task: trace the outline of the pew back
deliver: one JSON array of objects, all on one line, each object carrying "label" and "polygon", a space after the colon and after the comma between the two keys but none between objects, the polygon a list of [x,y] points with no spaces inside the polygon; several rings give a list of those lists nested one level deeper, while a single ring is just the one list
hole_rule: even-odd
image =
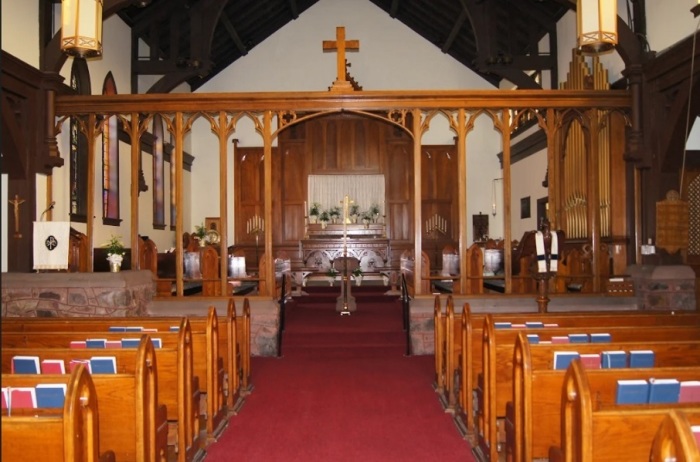
[{"label": "pew back", "polygon": [[692,462],[700,460],[700,449],[691,427],[700,425],[700,420],[697,416],[690,418],[684,411],[672,410],[663,420],[653,440],[649,462],[665,462],[671,460],[678,462]]}]

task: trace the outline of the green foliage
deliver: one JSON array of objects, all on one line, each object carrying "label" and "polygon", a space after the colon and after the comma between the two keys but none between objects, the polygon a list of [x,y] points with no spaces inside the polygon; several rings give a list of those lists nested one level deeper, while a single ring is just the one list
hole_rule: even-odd
[{"label": "green foliage", "polygon": [[317,202],[313,202],[309,210],[309,215],[312,216],[316,216],[320,215],[320,210],[321,204]]},{"label": "green foliage", "polygon": [[109,241],[103,246],[107,251],[108,255],[118,255],[123,256],[126,250],[124,245],[121,241],[120,237],[112,235]]},{"label": "green foliage", "polygon": [[328,212],[327,211],[323,211],[319,216],[318,220],[323,221],[327,222],[330,221],[330,217]]}]

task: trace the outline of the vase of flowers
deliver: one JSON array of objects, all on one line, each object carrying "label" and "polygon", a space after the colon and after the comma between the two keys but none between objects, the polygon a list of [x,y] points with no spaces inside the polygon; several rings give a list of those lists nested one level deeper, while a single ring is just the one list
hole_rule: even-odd
[{"label": "vase of flowers", "polygon": [[374,223],[377,223],[379,218],[380,210],[379,206],[376,203],[371,205],[369,209],[369,213]]},{"label": "vase of flowers", "polygon": [[103,246],[106,250],[108,255],[107,260],[109,263],[111,272],[119,272],[122,264],[124,255],[126,251],[125,247],[118,236],[113,235],[107,243]]},{"label": "vase of flowers", "polygon": [[197,240],[198,240],[199,244],[200,247],[204,247],[207,243],[207,228],[206,228],[203,223],[202,225],[197,225],[195,226],[195,230],[192,234],[193,237]]},{"label": "vase of flowers", "polygon": [[352,223],[357,223],[359,214],[359,209],[360,211],[359,205],[355,204],[351,204],[349,208],[349,215]]},{"label": "vase of flowers", "polygon": [[317,223],[319,215],[320,215],[320,210],[321,204],[317,202],[313,202],[309,210],[309,222],[313,224]]},{"label": "vase of flowers", "polygon": [[319,218],[318,218],[321,223],[322,229],[325,229],[330,219],[329,213],[327,211],[323,211],[319,216]]},{"label": "vase of flowers", "polygon": [[353,270],[352,274],[356,283],[357,286],[360,286],[363,278],[363,274],[362,270],[359,266]]},{"label": "vase of flowers", "polygon": [[335,206],[330,209],[329,213],[332,223],[337,223],[339,219],[341,214],[340,207],[336,206]]},{"label": "vase of flowers", "polygon": [[333,287],[336,278],[338,274],[338,272],[335,268],[331,267],[327,272],[326,274],[329,280],[329,285]]}]

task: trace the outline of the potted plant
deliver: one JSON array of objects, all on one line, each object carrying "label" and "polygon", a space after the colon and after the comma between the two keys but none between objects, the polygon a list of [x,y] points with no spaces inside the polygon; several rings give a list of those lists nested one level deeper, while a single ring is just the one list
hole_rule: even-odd
[{"label": "potted plant", "polygon": [[362,221],[365,226],[365,228],[368,228],[371,220],[371,216],[369,211],[362,213]]},{"label": "potted plant", "polygon": [[120,237],[112,235],[109,241],[103,246],[106,250],[108,255],[107,259],[110,264],[110,272],[119,272],[123,261],[123,257],[126,252],[125,246],[121,241]]},{"label": "potted plant", "polygon": [[359,266],[353,270],[352,274],[356,282],[356,286],[360,286],[363,278],[363,272],[362,270]]},{"label": "potted plant", "polygon": [[330,217],[333,223],[337,223],[338,219],[339,219],[341,214],[340,207],[336,206],[335,206],[330,209],[329,214]]},{"label": "potted plant", "polygon": [[199,245],[203,248],[206,244],[207,230],[203,223],[202,225],[195,225],[195,230],[192,234],[193,237],[199,241]]},{"label": "potted plant", "polygon": [[313,202],[310,207],[309,212],[310,223],[316,223],[320,214],[320,210],[321,204],[317,202]]},{"label": "potted plant", "polygon": [[380,212],[380,210],[379,206],[375,203],[371,205],[369,209],[369,213],[374,223],[375,221],[375,224],[378,220]]},{"label": "potted plant", "polygon": [[359,211],[359,205],[355,204],[351,204],[349,208],[349,213],[352,223],[357,223],[358,217],[360,212]]},{"label": "potted plant", "polygon": [[330,219],[329,213],[326,211],[322,211],[324,212],[321,212],[318,219],[321,223],[323,229],[324,228],[325,229]]},{"label": "potted plant", "polygon": [[338,274],[338,272],[335,268],[331,267],[332,268],[329,268],[326,274],[329,279],[329,285],[332,287]]}]

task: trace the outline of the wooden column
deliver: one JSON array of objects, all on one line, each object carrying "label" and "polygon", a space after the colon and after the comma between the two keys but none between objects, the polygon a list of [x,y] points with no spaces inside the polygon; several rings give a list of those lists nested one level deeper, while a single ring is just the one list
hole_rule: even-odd
[{"label": "wooden column", "polygon": [[414,234],[414,255],[415,259],[414,264],[414,289],[416,295],[420,295],[422,290],[422,225],[423,221],[422,216],[422,180],[421,157],[421,140],[422,136],[421,123],[421,109],[413,109],[412,112],[413,156],[414,172],[414,221],[415,225]]},{"label": "wooden column", "polygon": [[507,262],[504,266],[505,272],[505,293],[508,294],[512,293],[512,236],[512,209],[511,205],[512,201],[511,183],[512,179],[511,172],[511,119],[509,110],[501,109],[501,121],[503,152],[503,190],[504,212],[504,261]]},{"label": "wooden column", "polygon": [[228,220],[227,216],[228,208],[228,187],[227,144],[231,131],[228,121],[227,115],[225,111],[220,111],[217,124],[212,120],[212,129],[216,128],[216,132],[219,140],[219,163],[220,217],[219,230],[220,240],[219,244],[220,250],[220,274],[221,282],[220,293],[223,297],[229,295],[230,291],[227,280],[228,276],[228,247],[227,230]]},{"label": "wooden column", "polygon": [[591,240],[592,252],[591,269],[593,276],[593,292],[596,293],[600,292],[600,270],[598,262],[599,258],[601,233],[599,180],[599,131],[600,125],[598,119],[598,110],[594,108],[586,111],[588,129],[586,136],[588,141],[587,160],[587,166],[588,172],[587,183],[588,205],[587,209],[588,217],[588,234]]},{"label": "wooden column", "polygon": [[130,215],[131,223],[130,235],[131,243],[131,270],[139,269],[139,249],[140,243],[138,238],[139,234],[139,207],[138,203],[139,195],[140,139],[141,134],[139,120],[139,115],[136,111],[131,114],[129,134],[131,139],[131,162],[130,177],[131,181],[130,192],[130,203],[131,211]]},{"label": "wooden column", "polygon": [[460,269],[460,279],[456,282],[460,285],[453,290],[455,294],[462,294],[466,293],[467,280],[466,282],[467,268],[466,254],[467,248],[468,222],[467,204],[468,202],[467,182],[466,141],[466,111],[462,108],[458,110],[457,121],[457,164],[458,186],[458,228],[458,250]]},{"label": "wooden column", "polygon": [[88,254],[87,271],[92,273],[93,269],[94,230],[95,208],[94,192],[95,188],[95,144],[96,138],[99,132],[96,125],[96,113],[90,113],[88,117],[86,131],[85,135],[88,142],[87,163],[88,178],[87,179],[87,196],[86,211],[87,215],[86,220],[86,238],[89,250]]},{"label": "wooden column", "polygon": [[176,112],[174,124],[175,131],[174,135],[175,139],[174,159],[175,165],[175,200],[177,212],[175,227],[175,232],[176,236],[175,240],[176,256],[176,293],[180,298],[184,293],[184,270],[182,262],[184,261],[184,253],[182,236],[184,227],[183,206],[184,202],[183,185],[183,112]]},{"label": "wooden column", "polygon": [[275,268],[273,263],[274,259],[272,253],[272,193],[273,189],[272,178],[272,111],[264,111],[263,129],[264,151],[264,160],[263,164],[264,172],[264,236],[265,262],[266,274],[260,276],[266,279],[267,293],[260,295],[268,295],[274,298],[275,288]]},{"label": "wooden column", "polygon": [[550,223],[551,230],[557,230],[561,228],[559,215],[560,201],[558,190],[561,172],[559,150],[560,144],[558,143],[560,131],[556,124],[556,111],[552,108],[548,108],[545,121],[546,126],[542,127],[545,131],[547,142],[547,159],[548,171],[547,175],[548,187],[548,212],[546,216]]}]

